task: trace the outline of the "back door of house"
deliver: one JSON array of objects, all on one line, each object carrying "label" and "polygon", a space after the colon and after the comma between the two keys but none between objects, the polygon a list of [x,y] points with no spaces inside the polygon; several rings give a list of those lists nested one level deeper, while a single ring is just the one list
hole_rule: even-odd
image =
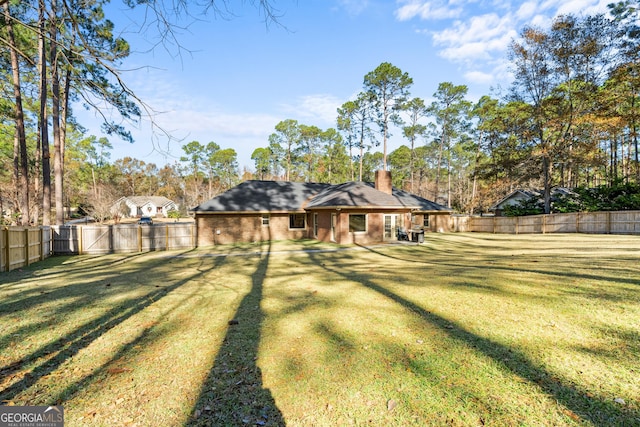
[{"label": "back door of house", "polygon": [[401,222],[401,216],[397,214],[384,214],[384,232],[383,241],[397,240],[397,231],[398,227],[402,225]]}]

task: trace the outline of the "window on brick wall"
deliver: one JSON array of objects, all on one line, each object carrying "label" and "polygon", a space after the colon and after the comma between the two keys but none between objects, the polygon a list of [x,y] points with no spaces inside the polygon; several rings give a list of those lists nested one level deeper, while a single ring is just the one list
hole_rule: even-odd
[{"label": "window on brick wall", "polygon": [[290,221],[289,228],[292,229],[304,229],[305,227],[305,222],[306,214],[302,213],[298,214],[290,214],[289,217]]},{"label": "window on brick wall", "polygon": [[425,227],[429,227],[430,225],[430,219],[428,214],[424,214],[423,225]]},{"label": "window on brick wall", "polygon": [[349,232],[366,232],[366,214],[349,214]]},{"label": "window on brick wall", "polygon": [[262,226],[264,226],[268,227],[270,224],[270,215],[268,214],[263,214],[262,217]]}]

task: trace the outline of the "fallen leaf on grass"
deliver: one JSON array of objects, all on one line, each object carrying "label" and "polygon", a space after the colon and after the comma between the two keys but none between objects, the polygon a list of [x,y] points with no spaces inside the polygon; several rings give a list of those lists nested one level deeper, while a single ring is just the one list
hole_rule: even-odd
[{"label": "fallen leaf on grass", "polygon": [[397,406],[397,402],[395,400],[391,399],[389,399],[387,403],[387,410],[390,411],[394,410]]},{"label": "fallen leaf on grass", "polygon": [[122,368],[118,367],[116,368],[108,368],[107,371],[110,374],[114,375],[123,373],[127,372],[131,372],[133,370],[130,368]]},{"label": "fallen leaf on grass", "polygon": [[568,409],[564,409],[563,412],[568,416],[575,421],[580,421],[582,420],[581,417],[576,414],[572,411]]}]

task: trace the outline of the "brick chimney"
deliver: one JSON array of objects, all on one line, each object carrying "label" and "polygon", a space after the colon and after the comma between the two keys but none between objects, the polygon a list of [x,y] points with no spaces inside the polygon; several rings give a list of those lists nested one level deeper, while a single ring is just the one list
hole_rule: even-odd
[{"label": "brick chimney", "polygon": [[390,195],[392,194],[392,187],[391,172],[384,170],[379,170],[375,172],[375,188],[380,191],[384,192]]}]

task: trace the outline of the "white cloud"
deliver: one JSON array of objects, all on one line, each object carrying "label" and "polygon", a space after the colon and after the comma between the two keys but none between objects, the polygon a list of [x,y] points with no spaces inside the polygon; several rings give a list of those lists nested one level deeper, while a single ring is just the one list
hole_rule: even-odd
[{"label": "white cloud", "polygon": [[340,6],[346,10],[348,14],[353,15],[358,15],[364,11],[369,5],[369,0],[339,0]]},{"label": "white cloud", "polygon": [[537,14],[539,2],[533,1],[529,1],[524,3],[520,6],[514,16],[520,21],[524,21],[530,19]]},{"label": "white cloud", "polygon": [[510,41],[516,34],[511,23],[511,16],[507,15],[500,17],[494,13],[480,16],[473,17],[466,22],[456,21],[452,27],[433,34],[434,44],[443,46],[440,55],[454,62],[467,62],[477,60],[490,60],[495,53],[503,51]]},{"label": "white cloud", "polygon": [[571,14],[580,16],[580,15],[584,16],[608,12],[607,4],[612,3],[611,0],[573,0],[569,1],[562,1],[555,15],[566,15]]},{"label": "white cloud", "polygon": [[307,120],[311,123],[317,123],[322,122],[322,126],[329,127],[335,127],[335,123],[337,115],[337,109],[346,101],[329,94],[315,94],[303,97],[299,99],[293,104],[282,105],[284,112],[293,118],[303,122]]},{"label": "white cloud", "polygon": [[457,5],[455,1],[451,1],[447,2],[435,0],[402,0],[398,3],[403,4],[395,12],[396,19],[400,21],[405,21],[417,17],[423,20],[437,20],[454,18],[459,17],[463,10],[461,6]]},{"label": "white cloud", "polygon": [[214,110],[204,110],[196,108],[197,109],[183,109],[175,110],[159,117],[158,122],[164,127],[168,129],[189,129],[189,131],[200,134],[207,132],[213,134],[222,136],[231,135],[252,137],[267,134],[273,130],[275,117],[263,114],[236,114]]},{"label": "white cloud", "polygon": [[509,74],[498,68],[503,64],[509,45],[525,26],[547,27],[556,16],[570,14],[582,16],[607,12],[607,5],[612,0],[551,0],[514,2],[506,0],[397,0],[396,19],[400,21],[415,19],[422,21],[440,20],[438,30],[428,29],[417,29],[416,33],[429,35],[438,51],[438,55],[467,69],[465,75],[470,83],[489,83],[493,80],[508,78]]},{"label": "white cloud", "polygon": [[464,76],[469,82],[487,85],[494,83],[494,75],[489,73],[484,72],[475,70],[476,71],[470,71],[465,73]]}]

